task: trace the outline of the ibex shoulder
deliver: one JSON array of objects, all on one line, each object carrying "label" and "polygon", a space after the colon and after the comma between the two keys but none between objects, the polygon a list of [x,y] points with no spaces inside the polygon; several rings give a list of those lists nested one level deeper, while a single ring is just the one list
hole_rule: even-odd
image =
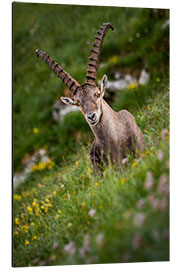
[{"label": "ibex shoulder", "polygon": [[135,120],[134,116],[129,112],[127,110],[123,109],[124,110],[121,110],[117,112],[119,116],[122,121],[130,121],[136,123]]}]

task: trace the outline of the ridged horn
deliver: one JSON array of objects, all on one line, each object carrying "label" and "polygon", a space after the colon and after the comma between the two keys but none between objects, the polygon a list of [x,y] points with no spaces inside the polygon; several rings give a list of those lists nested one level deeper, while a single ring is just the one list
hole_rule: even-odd
[{"label": "ridged horn", "polygon": [[114,30],[113,25],[112,27],[111,23],[104,23],[97,32],[97,34],[95,37],[95,41],[91,50],[91,53],[89,59],[88,67],[86,75],[86,83],[90,84],[91,85],[96,85],[96,81],[98,66],[102,44],[106,33],[109,28],[110,28],[113,30]]},{"label": "ridged horn", "polygon": [[80,85],[77,81],[70,76],[61,66],[57,63],[48,55],[44,52],[39,49],[37,49],[36,52],[37,57],[41,57],[49,66],[55,73],[66,85],[68,87],[70,91],[75,92]]}]

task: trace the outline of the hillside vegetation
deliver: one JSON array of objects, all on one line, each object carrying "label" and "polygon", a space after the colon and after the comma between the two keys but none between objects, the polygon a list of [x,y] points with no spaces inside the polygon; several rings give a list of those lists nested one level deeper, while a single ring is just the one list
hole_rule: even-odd
[{"label": "hillside vegetation", "polygon": [[[169,261],[169,101],[169,28],[168,24],[169,14],[168,10],[57,5],[13,3],[13,47],[14,75],[13,79],[14,137],[14,171],[19,173],[23,168],[22,161],[26,155],[30,155],[40,148],[46,149],[50,158],[48,163],[43,164],[39,161],[32,169],[26,180],[14,190],[13,217],[13,266],[19,266],[97,263],[137,262],[144,261]],[[73,112],[65,116],[64,120],[59,124],[52,122],[52,107],[56,99],[61,96],[65,88],[62,82],[53,74],[45,63],[35,57],[35,51],[38,47],[45,51],[58,62],[75,78],[81,83],[85,81],[86,68],[92,42],[96,31],[102,23],[110,21],[114,27],[115,32],[108,32],[103,45],[98,73],[99,80],[105,72],[112,81],[116,71],[133,74],[138,77],[143,68],[150,73],[150,79],[146,85],[142,86],[137,84],[118,92],[110,103],[115,110],[128,109],[134,116],[145,137],[146,148],[139,158],[128,157],[128,162],[123,166],[109,167],[104,170],[103,175],[94,173],[89,158],[89,151],[93,136],[88,126],[80,112]]]}]

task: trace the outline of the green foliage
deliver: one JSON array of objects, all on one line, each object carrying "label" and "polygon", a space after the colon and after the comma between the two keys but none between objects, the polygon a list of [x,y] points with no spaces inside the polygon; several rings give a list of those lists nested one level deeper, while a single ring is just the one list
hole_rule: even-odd
[{"label": "green foliage", "polygon": [[[24,183],[19,185],[14,193],[13,216],[14,223],[13,242],[13,265],[17,267],[21,266],[58,265],[93,263],[108,263],[148,261],[169,261],[169,215],[168,190],[169,160],[169,93],[168,66],[169,62],[168,47],[169,27],[162,26],[168,20],[169,10],[107,7],[77,6],[13,3],[13,45],[14,75],[13,79],[14,93],[13,99],[14,147],[14,166],[15,172],[22,169],[21,161],[26,153],[30,154],[40,148],[46,149],[52,161],[55,166],[35,166]],[[58,62],[74,77],[82,84],[84,80],[89,53],[95,32],[101,24],[108,21],[115,27],[115,32],[109,31],[104,41],[101,56],[102,65],[99,69],[98,79],[105,73],[112,79],[114,71],[128,72],[137,75],[144,66],[150,73],[150,80],[147,85],[119,91],[111,105],[115,110],[128,109],[134,116],[145,137],[146,145],[145,152],[135,159],[130,155],[127,162],[124,166],[106,167],[102,175],[93,172],[89,157],[89,148],[93,137],[88,126],[80,112],[73,112],[67,115],[61,123],[55,124],[52,120],[52,108],[54,101],[64,92],[64,86],[41,60],[36,59],[34,51],[38,48],[44,50]]]}]

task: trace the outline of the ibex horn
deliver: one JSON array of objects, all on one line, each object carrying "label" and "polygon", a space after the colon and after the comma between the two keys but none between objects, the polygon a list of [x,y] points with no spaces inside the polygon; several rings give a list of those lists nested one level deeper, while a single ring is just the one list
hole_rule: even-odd
[{"label": "ibex horn", "polygon": [[37,48],[36,53],[37,56],[42,58],[49,66],[57,75],[67,86],[69,89],[69,90],[73,92],[76,91],[79,86],[80,86],[78,82],[74,79],[65,71],[64,71],[62,67],[57,63],[48,55],[44,52]]},{"label": "ibex horn", "polygon": [[110,23],[104,23],[97,32],[97,34],[95,37],[95,41],[91,50],[91,53],[89,59],[88,67],[86,75],[86,83],[90,84],[91,85],[96,85],[96,81],[98,65],[99,61],[100,53],[103,41],[106,33],[109,28],[111,28],[113,31],[114,29]]}]

